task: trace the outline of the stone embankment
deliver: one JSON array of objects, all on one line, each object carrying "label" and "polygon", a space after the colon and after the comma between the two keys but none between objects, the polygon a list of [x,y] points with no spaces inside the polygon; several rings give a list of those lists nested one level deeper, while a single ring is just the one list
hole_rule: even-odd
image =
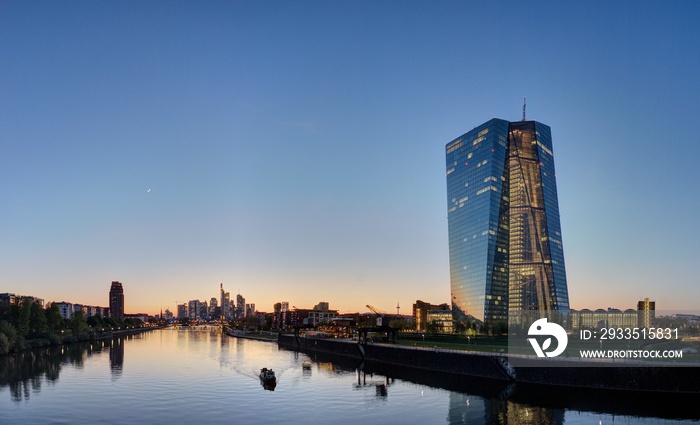
[{"label": "stone embankment", "polygon": [[370,343],[360,344],[356,341],[331,339],[295,337],[289,334],[279,334],[278,343],[281,347],[311,353],[319,353],[427,371],[431,371],[527,384],[619,390],[684,393],[700,393],[700,367],[600,367],[593,363],[587,364],[580,362],[573,366],[562,362],[559,367],[513,366],[508,363],[507,357],[497,353],[470,352],[437,348],[432,349],[400,346],[390,344]]}]

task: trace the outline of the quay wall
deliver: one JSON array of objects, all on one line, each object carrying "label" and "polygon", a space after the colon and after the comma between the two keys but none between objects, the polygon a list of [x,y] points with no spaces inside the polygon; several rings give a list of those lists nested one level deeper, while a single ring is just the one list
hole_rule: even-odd
[{"label": "quay wall", "polygon": [[553,367],[513,366],[508,363],[506,357],[489,353],[471,353],[454,350],[436,349],[426,349],[379,344],[359,344],[355,341],[298,337],[281,333],[278,338],[278,344],[282,347],[312,353],[321,353],[355,359],[424,370],[513,382],[524,385],[541,385],[579,388],[696,394],[700,394],[700,367],[585,367],[581,365],[565,367]]},{"label": "quay wall", "polygon": [[95,334],[92,337],[92,339],[97,340],[101,340],[110,339],[123,336],[135,335],[155,330],[162,329],[166,328],[168,326],[155,326],[157,327],[139,328],[131,329],[114,331]]},{"label": "quay wall", "polygon": [[305,352],[316,352],[347,357],[359,360],[364,359],[357,342],[353,342],[341,340],[314,338],[296,337],[290,334],[279,334],[277,342],[281,346],[288,348]]},{"label": "quay wall", "polygon": [[392,346],[371,344],[364,345],[365,359],[395,365],[408,365],[414,368],[459,374],[464,375],[503,380],[508,380],[509,377],[498,357],[494,356],[486,356],[477,354],[454,351],[422,349],[417,349],[409,347]]},{"label": "quay wall", "polygon": [[410,347],[392,346],[370,343],[361,345],[354,341],[315,338],[295,337],[294,335],[280,334],[277,340],[280,346],[306,352],[317,352],[353,358],[358,360],[364,360],[400,366],[408,366],[413,368],[489,378],[507,380],[508,376],[499,362],[499,357],[444,350],[414,349]]}]

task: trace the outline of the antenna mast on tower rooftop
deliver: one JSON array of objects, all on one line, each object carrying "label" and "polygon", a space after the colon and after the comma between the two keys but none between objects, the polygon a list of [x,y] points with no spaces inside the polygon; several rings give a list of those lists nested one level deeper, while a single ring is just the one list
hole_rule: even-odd
[{"label": "antenna mast on tower rooftop", "polygon": [[522,121],[526,121],[526,96],[524,96],[523,101],[523,116]]}]

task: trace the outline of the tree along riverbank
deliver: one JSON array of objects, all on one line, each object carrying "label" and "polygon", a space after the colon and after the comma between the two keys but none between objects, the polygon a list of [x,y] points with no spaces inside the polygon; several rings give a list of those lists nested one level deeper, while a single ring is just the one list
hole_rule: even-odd
[{"label": "tree along riverbank", "polygon": [[0,355],[11,354],[31,349],[77,342],[108,338],[140,332],[152,329],[154,324],[144,324],[140,319],[133,319],[103,318],[98,315],[86,318],[83,311],[76,312],[71,319],[65,319],[61,316],[57,304],[53,303],[44,308],[39,303],[27,298],[9,306],[3,306],[0,310]]}]

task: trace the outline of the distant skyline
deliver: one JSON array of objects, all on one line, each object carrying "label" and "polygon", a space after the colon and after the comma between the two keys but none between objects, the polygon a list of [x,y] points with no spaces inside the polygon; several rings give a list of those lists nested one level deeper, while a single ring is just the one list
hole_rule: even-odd
[{"label": "distant skyline", "polygon": [[660,309],[695,309],[700,299],[700,226],[697,221],[700,144],[691,129],[700,111],[700,31],[695,21],[700,5],[689,1],[670,2],[503,3],[493,2],[267,2],[96,2],[0,1],[0,292],[31,294],[45,299],[107,306],[111,281],[123,283],[126,313],[176,311],[176,302],[217,297],[220,282],[232,294],[240,292],[261,311],[271,311],[275,301],[308,308],[323,300],[340,311],[365,311],[366,303],[392,313],[398,300],[406,313],[417,298],[436,304],[450,301],[444,144],[491,118],[520,120],[523,96],[527,95],[527,118],[551,125],[570,308],[634,308],[639,300],[650,297]]}]

